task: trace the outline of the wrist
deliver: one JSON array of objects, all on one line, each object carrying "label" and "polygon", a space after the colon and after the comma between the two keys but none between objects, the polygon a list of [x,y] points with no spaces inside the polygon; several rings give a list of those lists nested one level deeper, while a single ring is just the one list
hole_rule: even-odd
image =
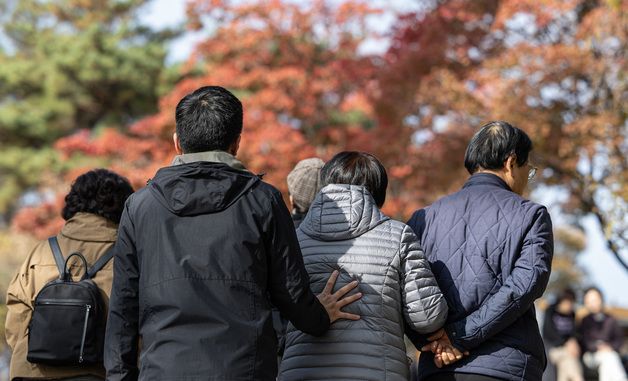
[{"label": "wrist", "polygon": [[454,323],[448,324],[443,327],[448,338],[451,343],[454,347],[462,352],[469,350],[463,346],[461,342],[461,338],[465,334],[461,326],[455,322]]}]

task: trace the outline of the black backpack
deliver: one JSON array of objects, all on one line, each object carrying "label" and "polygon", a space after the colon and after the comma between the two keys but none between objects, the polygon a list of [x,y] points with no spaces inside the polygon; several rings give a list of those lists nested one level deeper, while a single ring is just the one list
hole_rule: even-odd
[{"label": "black backpack", "polygon": [[[27,360],[32,363],[59,366],[68,366],[102,364],[107,309],[99,288],[91,279],[113,257],[113,250],[109,249],[89,270],[87,266],[87,262],[81,253],[75,252],[64,261],[56,237],[48,238],[61,278],[48,282],[37,295],[35,299],[33,314],[29,326],[28,351]],[[71,257],[78,257],[85,267],[85,273],[78,283],[73,280],[67,266]]]}]

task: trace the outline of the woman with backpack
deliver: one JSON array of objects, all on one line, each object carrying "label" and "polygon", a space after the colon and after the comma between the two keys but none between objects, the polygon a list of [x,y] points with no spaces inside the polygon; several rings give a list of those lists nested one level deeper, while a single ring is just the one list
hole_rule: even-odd
[{"label": "woman with backpack", "polygon": [[386,170],[374,156],[360,152],[341,152],[324,165],[321,172],[322,189],[316,197],[297,232],[312,291],[316,293],[324,290],[329,272],[340,271],[336,289],[357,279],[359,285],[353,292],[363,294],[361,299],[345,308],[346,312],[362,316],[358,321],[336,321],[323,336],[315,337],[296,330],[292,325],[288,326],[285,350],[279,373],[279,380],[301,380],[306,379],[329,380],[349,379],[362,380],[408,380],[409,369],[404,342],[404,321],[410,329],[426,334],[439,330],[447,318],[447,306],[415,235],[406,224],[388,218],[380,210],[386,198],[387,178]]},{"label": "woman with backpack", "polygon": [[[7,298],[6,339],[12,350],[10,369],[10,379],[83,380],[104,380],[104,369],[102,363],[102,343],[107,304],[113,276],[110,250],[117,237],[117,228],[126,200],[134,191],[126,178],[104,169],[96,169],[79,176],[75,181],[66,197],[62,215],[66,222],[58,235],[38,244],[33,248],[9,285]],[[82,276],[88,268],[90,274]],[[62,328],[55,329],[55,324]]]}]

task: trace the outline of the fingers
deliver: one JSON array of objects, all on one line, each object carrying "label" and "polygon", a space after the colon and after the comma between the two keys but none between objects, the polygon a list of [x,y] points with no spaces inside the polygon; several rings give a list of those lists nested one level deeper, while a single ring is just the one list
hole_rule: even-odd
[{"label": "fingers", "polygon": [[362,293],[357,293],[353,295],[351,295],[342,299],[337,302],[339,308],[343,308],[342,307],[354,302],[358,300],[362,297]]},{"label": "fingers", "polygon": [[453,353],[457,361],[463,358],[463,354],[456,348],[453,348]]},{"label": "fingers", "polygon": [[333,294],[333,297],[337,300],[338,300],[346,294],[353,289],[358,286],[358,282],[356,281],[352,281],[346,285],[341,288]]},{"label": "fingers", "polygon": [[331,294],[334,286],[339,275],[339,272],[336,270],[334,270],[329,278],[323,291],[323,293]]},{"label": "fingers", "polygon": [[450,348],[447,350],[443,351],[441,355],[443,359],[443,361],[445,365],[449,365],[455,362],[456,360],[456,358]]},{"label": "fingers", "polygon": [[437,343],[436,341],[432,343],[431,348],[431,349],[434,354],[438,354],[438,351],[440,347],[438,341]]},{"label": "fingers", "polygon": [[434,357],[434,362],[438,369],[443,367],[443,361],[440,355],[438,355]]},{"label": "fingers", "polygon": [[439,354],[444,350],[445,346],[445,344],[440,341],[437,340],[425,345],[421,348],[421,351],[426,352],[432,352],[435,354]]},{"label": "fingers", "polygon": [[359,320],[361,316],[353,314],[344,312],[340,312],[338,315],[339,320],[340,319],[355,320]]},{"label": "fingers", "polygon": [[441,341],[436,341],[422,347],[420,351],[426,352],[431,351],[435,353],[434,358],[434,362],[437,367],[441,368],[444,366],[450,365],[462,359],[464,355],[469,355],[469,351],[465,351],[464,354],[454,347],[450,345],[446,345],[440,342]]}]

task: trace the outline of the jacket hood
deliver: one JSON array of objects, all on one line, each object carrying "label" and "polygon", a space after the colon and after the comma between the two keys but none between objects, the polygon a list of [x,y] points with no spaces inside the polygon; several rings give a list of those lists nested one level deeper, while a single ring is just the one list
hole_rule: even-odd
[{"label": "jacket hood", "polygon": [[174,214],[181,216],[188,216],[220,212],[233,204],[254,185],[260,180],[257,176],[245,171],[233,168],[224,163],[197,161],[160,169],[150,183],[149,188],[158,201]]},{"label": "jacket hood", "polygon": [[299,227],[302,232],[315,239],[325,241],[345,240],[355,238],[369,231],[389,218],[380,211],[370,193],[362,186],[339,184],[331,184],[324,187],[316,196],[305,218]]}]

